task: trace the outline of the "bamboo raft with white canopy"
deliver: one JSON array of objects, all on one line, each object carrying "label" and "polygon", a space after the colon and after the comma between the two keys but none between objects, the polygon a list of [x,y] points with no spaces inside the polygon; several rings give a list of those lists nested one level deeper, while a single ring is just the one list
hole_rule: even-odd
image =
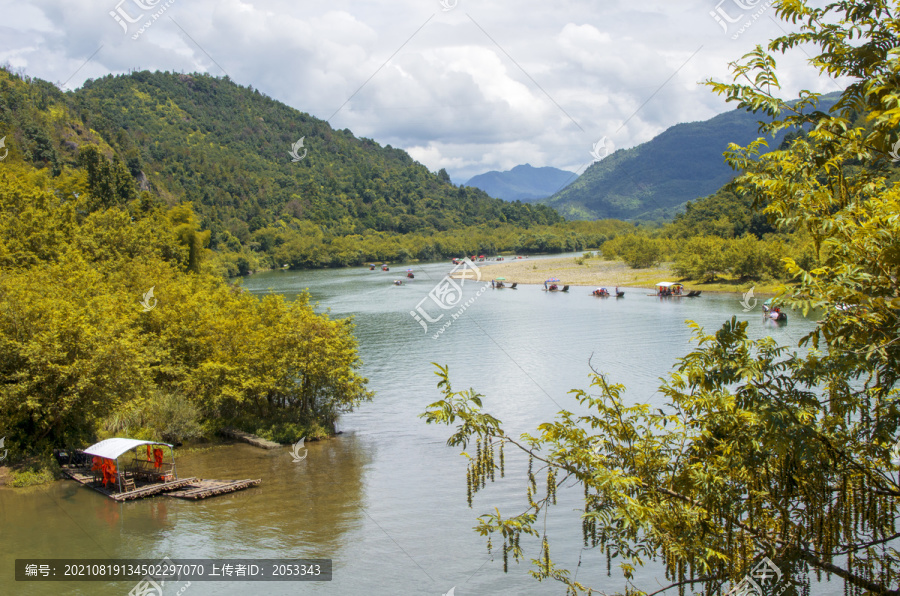
[{"label": "bamboo raft with white canopy", "polygon": [[[206,480],[195,477],[178,478],[173,446],[167,443],[124,438],[112,438],[100,442],[82,451],[67,452],[58,450],[55,454],[64,474],[70,478],[116,501],[122,502],[162,494],[177,498],[194,500],[231,492],[259,484],[262,479],[224,480]],[[168,461],[164,449],[168,448]]]}]

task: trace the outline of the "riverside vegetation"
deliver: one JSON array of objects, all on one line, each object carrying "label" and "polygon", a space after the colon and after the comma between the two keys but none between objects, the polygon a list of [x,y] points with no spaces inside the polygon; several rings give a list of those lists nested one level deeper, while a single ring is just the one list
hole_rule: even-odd
[{"label": "riverside vegetation", "polygon": [[138,194],[122,164],[109,162],[91,147],[81,149],[81,168],[65,167],[57,174],[22,163],[5,163],[0,170],[0,406],[0,436],[5,436],[11,460],[33,464],[20,470],[40,480],[52,447],[76,447],[116,434],[175,441],[213,435],[222,424],[233,424],[281,441],[330,435],[337,416],[371,397],[361,376],[352,320],[337,320],[315,312],[306,295],[289,303],[278,295],[258,299],[204,269],[202,245],[207,238],[189,204],[166,207],[146,192]]}]

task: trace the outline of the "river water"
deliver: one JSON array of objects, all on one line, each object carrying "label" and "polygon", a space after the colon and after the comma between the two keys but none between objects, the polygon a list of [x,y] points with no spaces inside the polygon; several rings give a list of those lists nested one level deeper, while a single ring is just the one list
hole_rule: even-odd
[{"label": "river water", "polygon": [[[406,282],[404,265],[386,273],[365,268],[302,272],[272,271],[248,277],[243,285],[254,294],[281,293],[290,298],[307,288],[315,302],[334,317],[354,316],[363,365],[376,399],[341,418],[339,438],[307,444],[308,457],[295,463],[288,449],[267,451],[238,443],[185,454],[178,458],[178,475],[211,478],[263,478],[259,487],[197,502],[160,497],[119,504],[68,480],[24,491],[0,490],[0,594],[128,594],[135,582],[14,583],[12,571],[15,558],[330,558],[335,563],[332,582],[184,582],[166,585],[164,594],[423,594],[442,595],[454,588],[454,596],[506,594],[564,594],[560,583],[539,583],[528,575],[529,563],[510,564],[510,573],[503,574],[501,558],[487,554],[484,539],[471,530],[480,515],[498,507],[506,516],[524,511],[524,458],[507,451],[507,477],[477,494],[472,510],[466,505],[465,458],[445,443],[451,428],[427,425],[417,416],[439,397],[432,362],[449,365],[454,389],[474,388],[484,396],[484,409],[499,418],[512,435],[531,431],[563,408],[580,412],[569,390],[589,387],[591,367],[626,385],[628,400],[662,404],[657,388],[678,358],[691,351],[689,318],[712,332],[733,316],[748,321],[751,337],[773,336],[780,344],[792,346],[815,325],[795,313],[784,327],[763,322],[759,307],[744,313],[738,295],[704,295],[698,299],[660,299],[646,296],[647,290],[627,288],[624,299],[596,299],[583,287],[572,287],[568,293],[548,293],[533,285],[499,292],[473,282],[463,284],[463,302],[472,302],[438,337],[433,337],[449,316],[425,329],[409,314],[452,267],[447,263],[415,264],[416,278]],[[577,573],[577,579],[609,593],[624,587],[614,562],[612,577],[607,577],[605,556],[582,548],[578,509],[582,506],[578,492],[562,490],[548,525],[554,562]],[[648,591],[665,580],[657,565],[638,570],[636,584]],[[537,556],[539,543],[522,539],[527,559]],[[837,592],[813,589],[818,595]]]}]

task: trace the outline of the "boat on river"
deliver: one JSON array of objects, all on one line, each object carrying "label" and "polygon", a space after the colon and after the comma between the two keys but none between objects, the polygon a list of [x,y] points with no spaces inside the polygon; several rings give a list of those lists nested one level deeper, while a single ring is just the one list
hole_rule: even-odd
[{"label": "boat on river", "polygon": [[656,284],[656,292],[647,296],[668,297],[678,298],[685,297],[699,297],[702,291],[698,290],[695,290],[685,293],[683,284],[665,281]]},{"label": "boat on river", "polygon": [[83,450],[54,450],[54,454],[64,474],[71,479],[119,502],[162,494],[173,497],[194,500],[231,492],[259,484],[262,479],[224,480],[206,480],[194,477],[178,478],[174,455],[174,447],[168,443],[124,438],[110,438],[95,444]]},{"label": "boat on river", "polygon": [[764,319],[767,319],[780,322],[787,322],[787,313],[782,311],[780,306],[774,305],[771,298],[764,302],[763,307],[762,305]]},{"label": "boat on river", "polygon": [[412,269],[407,269],[407,278],[413,279],[415,277]]},{"label": "boat on river", "polygon": [[594,290],[590,295],[597,297],[609,297],[613,295],[617,298],[621,298],[624,297],[624,291],[620,291],[617,287],[614,294],[611,294],[605,287],[601,287]]},{"label": "boat on river", "polygon": [[544,291],[555,292],[559,291],[563,292],[567,292],[570,286],[565,285],[560,289],[558,282],[561,281],[557,278],[551,278],[546,280],[545,280],[543,289]]},{"label": "boat on river", "polygon": [[517,289],[517,282],[513,282],[510,286],[505,284],[506,278],[504,277],[499,277],[491,280],[491,285],[493,289],[507,289],[505,288],[513,289]]},{"label": "boat on river", "polygon": [[381,269],[383,271],[388,271],[390,270],[388,265],[386,264],[382,264]]}]

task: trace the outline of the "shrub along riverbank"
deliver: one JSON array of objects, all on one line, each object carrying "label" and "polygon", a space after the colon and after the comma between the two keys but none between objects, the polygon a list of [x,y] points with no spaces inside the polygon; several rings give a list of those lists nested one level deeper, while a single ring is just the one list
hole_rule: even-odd
[{"label": "shrub along riverbank", "polygon": [[818,253],[812,240],[804,230],[780,231],[768,224],[765,216],[751,207],[749,199],[740,199],[726,189],[689,204],[685,212],[676,217],[675,222],[653,229],[641,228],[617,236],[601,245],[601,254],[608,259],[620,259],[636,270],[654,267],[663,262],[671,262],[672,273],[682,281],[698,283],[728,291],[736,291],[750,282],[778,286],[792,279],[785,265],[785,257],[790,257],[801,267],[810,269],[828,255]]},{"label": "shrub along riverbank", "polygon": [[289,303],[279,296],[254,297],[207,271],[203,263],[205,238],[189,205],[166,208],[149,195],[115,184],[121,166],[100,157],[93,169],[64,170],[57,177],[25,165],[5,164],[0,172],[0,292],[0,437],[4,437],[9,463],[22,465],[38,477],[50,468],[50,450],[59,447],[79,448],[116,434],[175,442],[213,436],[222,423],[250,423],[248,431],[295,437],[333,434],[337,415],[372,397],[358,371],[359,362],[352,320],[336,320],[314,311],[305,295]]}]

